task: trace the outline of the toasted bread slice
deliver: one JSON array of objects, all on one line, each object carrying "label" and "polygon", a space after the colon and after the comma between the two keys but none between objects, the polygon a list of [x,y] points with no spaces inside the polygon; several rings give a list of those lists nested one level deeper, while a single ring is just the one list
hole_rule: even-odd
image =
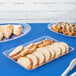
[{"label": "toasted bread slice", "polygon": [[54,41],[55,40],[51,40],[47,41],[49,40],[44,40],[42,44],[38,45],[38,48],[45,47],[43,46],[51,45]]},{"label": "toasted bread slice", "polygon": [[47,42],[48,41],[50,40],[46,39],[42,41],[44,42],[43,43]]},{"label": "toasted bread slice", "polygon": [[31,69],[32,65],[32,60],[30,58],[26,57],[22,57],[18,59],[17,62],[19,64],[25,68],[27,69]]},{"label": "toasted bread slice", "polygon": [[40,48],[39,48],[35,51],[38,51],[44,54],[45,56],[45,62],[48,62],[50,59],[51,55],[49,51],[49,50],[44,47]]},{"label": "toasted bread slice", "polygon": [[38,46],[34,45],[33,48],[30,49],[30,53],[34,52],[35,50],[36,52],[37,47]]},{"label": "toasted bread slice", "polygon": [[45,57],[43,53],[36,51],[32,53],[34,55],[38,57],[39,61],[39,65],[40,65],[44,64],[45,60]]},{"label": "toasted bread slice", "polygon": [[22,33],[22,26],[20,25],[13,25],[13,34],[14,34],[18,36]]},{"label": "toasted bread slice", "polygon": [[12,59],[12,57],[17,55],[18,54],[25,49],[24,48],[23,46],[19,46],[15,48],[9,55],[9,57],[11,57]]},{"label": "toasted bread slice", "polygon": [[37,47],[42,44],[43,44],[43,41],[41,41],[34,44],[37,46]]},{"label": "toasted bread slice", "polygon": [[64,45],[66,48],[66,53],[70,52],[69,51],[69,47],[68,44],[64,43],[65,42],[60,42],[60,44]]},{"label": "toasted bread slice", "polygon": [[25,47],[28,49],[30,49],[34,47],[34,43],[32,43],[27,46]]},{"label": "toasted bread slice", "polygon": [[46,44],[42,44],[38,45],[38,48],[44,47],[45,45]]},{"label": "toasted bread slice", "polygon": [[55,51],[55,58],[59,57],[61,54],[61,49],[58,47],[52,44],[52,45],[49,46]]},{"label": "toasted bread slice", "polygon": [[49,50],[51,54],[50,60],[53,60],[55,57],[55,53],[54,49],[51,48],[49,44],[48,46],[44,47]]},{"label": "toasted bread slice", "polygon": [[54,41],[55,40],[50,40],[49,41],[42,43],[45,45],[43,46],[51,45]]},{"label": "toasted bread slice", "polygon": [[38,67],[39,61],[38,57],[32,54],[29,54],[25,56],[31,59],[33,64],[32,65],[32,69]]},{"label": "toasted bread slice", "polygon": [[3,32],[5,37],[8,38],[12,35],[13,31],[13,26],[11,25],[5,25],[4,28]]}]

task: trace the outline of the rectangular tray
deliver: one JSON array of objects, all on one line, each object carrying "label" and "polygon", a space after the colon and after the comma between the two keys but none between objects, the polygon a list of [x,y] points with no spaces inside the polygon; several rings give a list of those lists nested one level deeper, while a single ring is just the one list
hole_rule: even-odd
[{"label": "rectangular tray", "polygon": [[[49,39],[49,40],[54,40],[55,42],[61,42],[57,40],[52,38],[52,37],[49,37],[49,36],[44,36],[28,42],[27,43],[23,44],[23,46],[26,46],[29,45],[30,43],[35,43],[46,39]],[[11,49],[3,52],[4,55],[13,61],[18,64],[15,60],[11,59],[8,55],[9,55],[10,52],[12,52],[12,50],[14,50],[16,47]],[[70,49],[69,52],[67,54],[71,52],[75,49],[70,46]],[[50,60],[52,61],[58,58],[56,58],[52,60]],[[36,68],[30,70],[33,70],[36,69]],[[66,55],[66,54],[62,55],[63,56]],[[43,65],[47,63],[44,63]],[[37,68],[41,66],[39,66]],[[19,64],[21,66],[20,64]],[[61,57],[61,56],[60,56]],[[59,58],[59,57],[58,57]],[[50,61],[49,61],[50,62]],[[48,63],[48,62],[47,62]],[[42,65],[41,65],[42,66]],[[24,67],[23,67],[24,68]],[[26,69],[26,68],[25,68]],[[27,70],[28,70],[28,69]]]}]

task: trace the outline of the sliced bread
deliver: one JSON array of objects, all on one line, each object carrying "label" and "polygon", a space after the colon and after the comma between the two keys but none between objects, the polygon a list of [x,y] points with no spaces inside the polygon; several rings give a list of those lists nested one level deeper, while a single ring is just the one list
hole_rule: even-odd
[{"label": "sliced bread", "polygon": [[56,42],[52,45],[59,47],[61,50],[61,55],[64,55],[66,52],[66,47],[60,43],[58,42]]},{"label": "sliced bread", "polygon": [[58,42],[61,44],[66,47],[66,53],[70,52],[69,51],[69,47],[68,44],[67,44],[63,42]]},{"label": "sliced bread", "polygon": [[4,25],[4,28],[3,33],[6,38],[8,38],[12,35],[13,31],[13,26],[11,25]]},{"label": "sliced bread", "polygon": [[44,47],[40,48],[39,48],[35,51],[38,51],[44,54],[45,56],[45,62],[48,62],[50,59],[51,55],[49,51],[49,50]]},{"label": "sliced bread", "polygon": [[32,65],[32,60],[30,58],[26,57],[22,57],[18,59],[17,62],[19,64],[25,68],[27,69],[31,69]]},{"label": "sliced bread", "polygon": [[59,47],[55,46],[53,44],[49,46],[55,51],[55,58],[59,57],[61,54],[61,49]]},{"label": "sliced bread", "polygon": [[49,44],[47,47],[46,45],[46,49],[48,49],[51,54],[50,60],[53,60],[55,57],[55,53],[54,49],[51,48]]},{"label": "sliced bread", "polygon": [[11,57],[12,59],[12,57],[17,55],[18,54],[25,49],[24,48],[23,46],[19,46],[15,48],[9,55],[9,57]]},{"label": "sliced bread", "polygon": [[20,25],[13,25],[13,34],[14,34],[18,36],[22,33],[22,26]]},{"label": "sliced bread", "polygon": [[32,53],[34,55],[38,57],[39,61],[39,65],[40,65],[44,64],[45,60],[45,57],[43,53],[36,51]]},{"label": "sliced bread", "polygon": [[32,69],[38,67],[39,61],[38,57],[32,54],[29,54],[25,56],[31,59],[33,64],[32,65]]}]

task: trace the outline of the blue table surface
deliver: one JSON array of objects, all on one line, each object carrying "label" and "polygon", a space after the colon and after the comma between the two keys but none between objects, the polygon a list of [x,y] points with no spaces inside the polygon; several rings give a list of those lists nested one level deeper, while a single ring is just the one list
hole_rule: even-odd
[{"label": "blue table surface", "polygon": [[[0,43],[0,76],[61,76],[61,75],[68,66],[71,60],[75,58],[76,58],[76,38],[64,36],[54,33],[47,28],[48,23],[30,23],[31,28],[32,28],[30,32],[26,35],[20,38],[10,41],[2,43]],[[64,41],[65,42],[71,46],[75,49],[74,51],[70,53],[55,60],[49,63],[48,63],[45,65],[37,69],[32,71],[28,71],[23,68],[17,64],[12,61],[2,54],[3,51],[10,49],[22,44],[27,42],[33,40],[42,36],[43,36],[45,35],[50,36],[60,41]],[[73,71],[73,72],[76,71],[76,69],[74,70]]]}]

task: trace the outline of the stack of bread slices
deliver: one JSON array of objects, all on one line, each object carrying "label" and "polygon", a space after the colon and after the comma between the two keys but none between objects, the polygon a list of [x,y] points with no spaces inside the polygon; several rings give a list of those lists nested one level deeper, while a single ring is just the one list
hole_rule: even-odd
[{"label": "stack of bread slices", "polygon": [[58,32],[71,36],[76,36],[76,24],[67,23],[61,22],[57,24],[55,24],[51,26],[53,31]]},{"label": "stack of bread slices", "polygon": [[9,37],[13,34],[17,36],[19,36],[21,34],[22,30],[22,26],[20,25],[12,25],[8,24],[10,25],[0,25],[0,41],[4,38],[2,37],[9,38],[11,38]]},{"label": "stack of bread slices", "polygon": [[59,57],[60,56],[65,54],[68,53],[69,49],[69,47],[66,43],[62,42],[54,42],[54,40],[49,40],[48,39],[35,43],[33,43],[25,47],[23,46],[19,46],[12,51],[9,55],[9,57],[17,61],[18,64],[19,62],[19,64],[27,69],[33,69],[44,64],[45,63],[50,61],[54,59]]}]

